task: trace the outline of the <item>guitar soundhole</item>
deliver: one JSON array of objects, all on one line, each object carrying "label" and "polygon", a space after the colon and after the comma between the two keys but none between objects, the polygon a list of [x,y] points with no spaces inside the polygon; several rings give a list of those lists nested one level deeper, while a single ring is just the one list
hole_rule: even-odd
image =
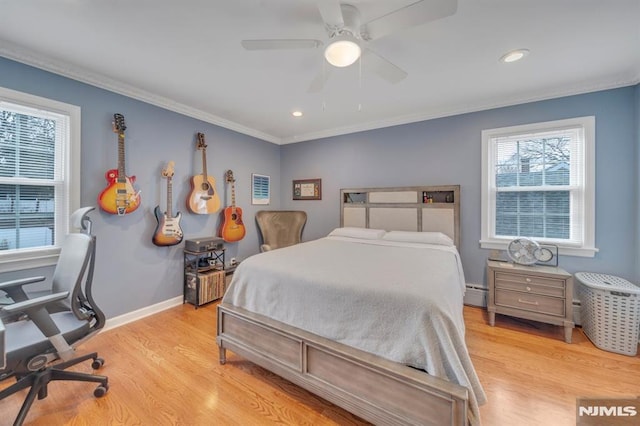
[{"label": "guitar soundhole", "polygon": [[232,214],[231,216],[232,220],[236,221],[237,219],[237,214]]},{"label": "guitar soundhole", "polygon": [[203,184],[202,182],[201,189],[204,191],[209,191],[210,187],[210,185],[208,183],[204,182]]}]

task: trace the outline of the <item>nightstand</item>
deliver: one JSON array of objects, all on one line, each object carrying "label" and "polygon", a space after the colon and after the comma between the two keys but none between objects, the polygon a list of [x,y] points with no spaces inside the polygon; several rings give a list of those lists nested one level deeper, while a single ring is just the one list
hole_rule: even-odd
[{"label": "nightstand", "polygon": [[559,267],[539,266],[527,266],[504,262],[487,261],[488,302],[489,324],[495,326],[495,313],[564,326],[565,332],[565,341],[571,344],[572,330],[574,328],[572,303],[573,299],[573,276]]}]

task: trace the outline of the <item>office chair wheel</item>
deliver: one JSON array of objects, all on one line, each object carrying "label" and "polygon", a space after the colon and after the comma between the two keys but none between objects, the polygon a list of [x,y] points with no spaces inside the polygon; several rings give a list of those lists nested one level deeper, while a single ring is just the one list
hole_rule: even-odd
[{"label": "office chair wheel", "polygon": [[94,391],[94,396],[98,398],[103,397],[107,392],[109,388],[109,385],[107,384],[103,384],[105,385],[99,385]]},{"label": "office chair wheel", "polygon": [[97,357],[99,358],[94,359],[94,360],[91,365],[91,367],[95,370],[100,369],[104,364],[104,359]]}]

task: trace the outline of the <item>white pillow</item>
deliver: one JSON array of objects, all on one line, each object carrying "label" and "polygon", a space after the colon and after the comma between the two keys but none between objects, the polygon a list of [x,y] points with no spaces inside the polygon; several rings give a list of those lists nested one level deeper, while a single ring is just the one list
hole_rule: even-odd
[{"label": "white pillow", "polygon": [[449,246],[454,246],[454,243],[452,239],[446,235],[440,232],[424,232],[402,231],[389,231],[381,238],[384,240],[400,242],[408,242],[440,245]]},{"label": "white pillow", "polygon": [[352,227],[344,227],[342,228],[337,228],[332,231],[328,236],[337,236],[353,238],[366,239],[374,240],[375,239],[381,239],[385,235],[386,231],[379,229],[362,228]]}]

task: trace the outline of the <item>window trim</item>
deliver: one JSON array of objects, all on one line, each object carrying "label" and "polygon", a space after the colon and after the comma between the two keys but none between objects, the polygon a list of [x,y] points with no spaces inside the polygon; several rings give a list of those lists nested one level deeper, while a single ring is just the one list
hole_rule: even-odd
[{"label": "window trim", "polygon": [[489,162],[492,152],[491,139],[502,136],[540,132],[563,128],[581,126],[584,130],[584,187],[583,210],[583,241],[581,245],[558,243],[559,254],[584,257],[594,257],[598,250],[595,246],[595,116],[585,116],[568,119],[482,130],[481,222],[481,235],[480,244],[481,248],[506,250],[511,238],[500,238],[492,234],[494,227],[495,217],[496,191],[492,191],[489,185],[493,176]]},{"label": "window trim", "polygon": [[[67,205],[63,208],[65,215],[56,223],[64,225],[60,230],[64,236],[69,232],[69,219],[72,213],[80,207],[81,135],[81,107],[5,88],[0,86],[0,101],[2,101],[69,116],[69,141],[64,150],[66,198]],[[51,266],[57,263],[60,251],[61,239],[56,240],[54,247],[23,249],[8,253],[0,253],[0,273]]]}]

